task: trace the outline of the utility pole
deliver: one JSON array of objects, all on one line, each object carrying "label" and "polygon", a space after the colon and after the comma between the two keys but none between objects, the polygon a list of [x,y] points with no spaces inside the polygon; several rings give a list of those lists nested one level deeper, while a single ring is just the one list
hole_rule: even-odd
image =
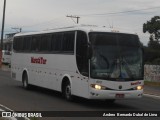
[{"label": "utility pole", "polygon": [[1,41],[0,52],[0,68],[2,64],[2,56],[3,42],[3,37],[4,31],[5,17],[5,12],[6,4],[6,0],[4,0],[3,12],[2,25],[1,37]]},{"label": "utility pole", "polygon": [[[17,27],[13,28],[10,28],[16,30],[16,32],[20,32],[22,31],[22,28],[17,28],[19,27],[15,28]],[[17,31],[17,30],[18,30],[19,31]]]},{"label": "utility pole", "polygon": [[77,20],[76,24],[77,23],[78,25],[79,21],[79,18],[81,17],[77,16],[75,16],[69,15],[71,16],[67,15],[66,17],[69,17],[75,22],[72,18],[76,18]]},{"label": "utility pole", "polygon": [[4,0],[3,13],[2,24],[1,37],[1,51],[3,48],[3,38],[4,30],[5,18],[5,10],[6,4],[6,0]]}]

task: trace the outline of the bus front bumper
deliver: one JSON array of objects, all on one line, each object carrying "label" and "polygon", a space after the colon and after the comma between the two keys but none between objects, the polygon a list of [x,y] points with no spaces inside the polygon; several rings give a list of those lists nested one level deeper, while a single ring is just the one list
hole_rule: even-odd
[{"label": "bus front bumper", "polygon": [[106,90],[100,90],[92,89],[91,91],[90,89],[89,98],[90,99],[128,99],[141,98],[143,95],[143,89],[141,90],[124,91],[120,91]]}]

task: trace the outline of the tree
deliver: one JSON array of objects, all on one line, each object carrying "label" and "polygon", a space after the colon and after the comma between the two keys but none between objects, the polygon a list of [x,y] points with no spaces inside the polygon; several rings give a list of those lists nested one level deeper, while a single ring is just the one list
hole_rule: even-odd
[{"label": "tree", "polygon": [[160,16],[155,16],[149,21],[146,22],[148,23],[144,23],[143,26],[143,32],[146,33],[146,32],[150,33],[150,40],[148,44],[148,47],[155,49],[160,49]]}]

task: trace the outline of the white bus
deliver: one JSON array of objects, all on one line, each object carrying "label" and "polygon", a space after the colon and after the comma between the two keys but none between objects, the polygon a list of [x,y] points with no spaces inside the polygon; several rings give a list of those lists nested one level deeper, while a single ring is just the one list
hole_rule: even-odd
[{"label": "white bus", "polygon": [[11,62],[11,52],[6,50],[2,50],[2,63],[5,64],[10,64]]},{"label": "white bus", "polygon": [[14,36],[13,43],[13,49],[11,65],[11,74],[13,79],[17,80],[22,82],[24,88],[28,88],[30,84],[62,92],[66,99],[71,100],[73,96],[77,96],[89,99],[108,99],[109,101],[113,101],[117,99],[141,98],[143,93],[143,50],[138,37],[136,34],[132,34],[113,31],[106,28],[101,28],[93,26],[81,26],[77,27],[71,27],[51,30],[47,31],[32,33],[20,33]]}]

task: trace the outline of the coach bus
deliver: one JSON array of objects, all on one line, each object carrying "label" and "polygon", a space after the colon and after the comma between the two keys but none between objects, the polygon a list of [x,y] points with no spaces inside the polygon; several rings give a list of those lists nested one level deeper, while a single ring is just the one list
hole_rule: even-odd
[{"label": "coach bus", "polygon": [[31,85],[38,86],[57,91],[61,92],[67,100],[72,100],[73,96],[77,96],[89,99],[102,99],[110,101],[114,101],[117,99],[126,99],[141,98],[143,94],[143,50],[138,35],[124,32],[114,31],[106,28],[102,28],[94,26],[80,26],[78,27],[69,27],[39,32],[29,33],[20,33],[15,35],[13,39],[13,48],[11,66],[11,74],[13,79],[17,80],[22,82],[23,87],[27,89]]}]

